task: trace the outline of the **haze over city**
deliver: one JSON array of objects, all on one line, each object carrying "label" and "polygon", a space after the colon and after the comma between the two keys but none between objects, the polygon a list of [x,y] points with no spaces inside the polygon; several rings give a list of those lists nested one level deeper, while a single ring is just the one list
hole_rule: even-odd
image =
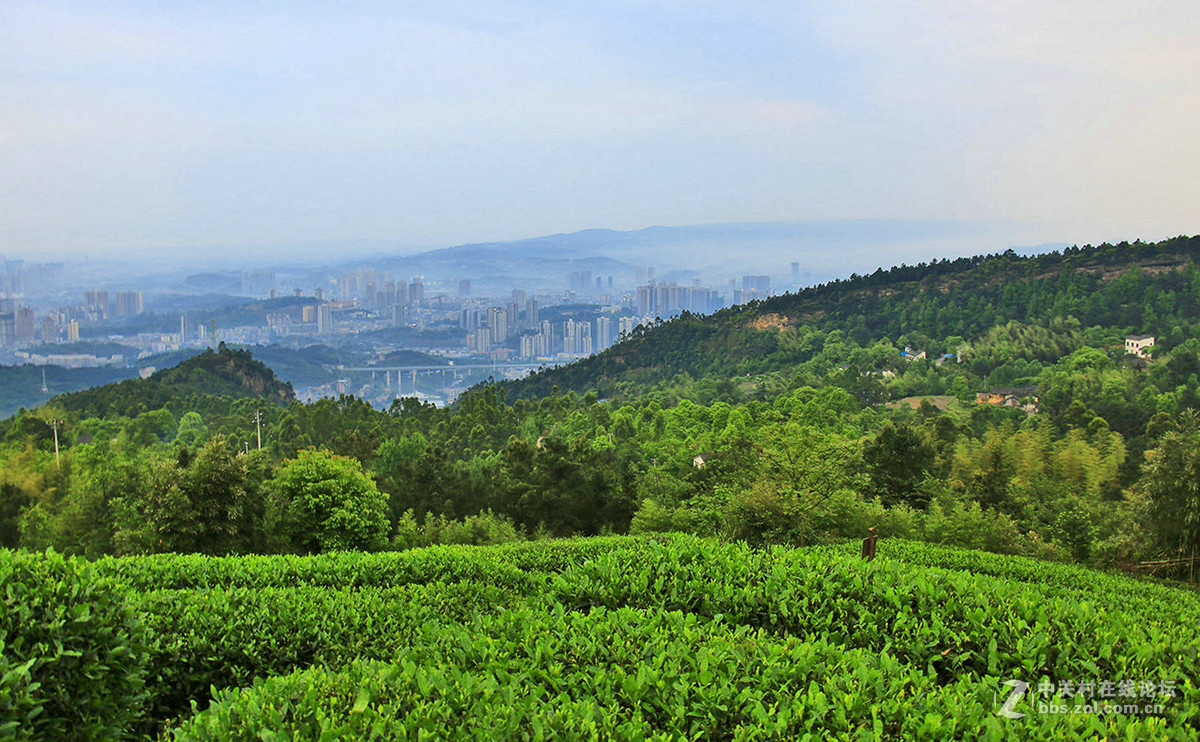
[{"label": "haze over city", "polygon": [[[593,228],[632,230],[654,225],[821,220],[931,220],[958,225],[933,253],[964,254],[1027,245],[1164,237],[1193,230],[1200,160],[1192,131],[1200,101],[1199,16],[1190,2],[948,2],[633,2],[253,3],[47,2],[5,2],[0,19],[0,253],[30,260],[117,256],[193,261],[204,256],[397,253],[470,242],[511,240]],[[907,248],[910,262],[929,257],[929,245],[914,239]]]}]

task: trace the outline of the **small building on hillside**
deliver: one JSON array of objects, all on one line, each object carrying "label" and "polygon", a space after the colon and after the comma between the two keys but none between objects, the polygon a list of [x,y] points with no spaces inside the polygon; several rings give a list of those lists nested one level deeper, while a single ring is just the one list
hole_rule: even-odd
[{"label": "small building on hillside", "polygon": [[[989,391],[977,393],[976,398],[977,403],[982,404],[1002,405],[1008,407],[1021,408],[1031,412],[1036,412],[1037,408],[1036,385],[1025,385],[1013,387],[996,387]],[[1032,398],[1032,404],[1023,404],[1022,399]]]},{"label": "small building on hillside", "polygon": [[703,469],[709,461],[711,461],[715,456],[715,452],[702,452],[693,457],[692,463],[695,468],[699,469]]},{"label": "small building on hillside", "polygon": [[1148,352],[1155,344],[1155,336],[1151,335],[1129,335],[1125,337],[1125,353],[1142,359],[1150,357]]}]

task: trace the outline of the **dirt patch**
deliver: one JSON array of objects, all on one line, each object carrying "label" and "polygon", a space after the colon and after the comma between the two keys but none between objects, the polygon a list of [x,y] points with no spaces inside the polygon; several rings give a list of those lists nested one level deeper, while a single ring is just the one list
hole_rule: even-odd
[{"label": "dirt patch", "polygon": [[760,316],[749,322],[747,326],[757,330],[764,330],[773,329],[781,331],[787,328],[788,322],[788,318],[777,313],[769,313]]},{"label": "dirt patch", "polygon": [[887,408],[897,408],[906,405],[914,410],[918,410],[923,400],[929,400],[932,405],[940,411],[946,411],[950,404],[955,398],[949,395],[933,395],[929,396],[919,396],[907,397],[887,403]]}]

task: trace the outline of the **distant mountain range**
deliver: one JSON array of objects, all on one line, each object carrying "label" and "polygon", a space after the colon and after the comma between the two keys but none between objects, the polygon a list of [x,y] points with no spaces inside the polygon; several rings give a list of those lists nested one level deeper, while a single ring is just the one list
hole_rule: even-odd
[{"label": "distant mountain range", "polygon": [[[1003,250],[1012,246],[1013,229],[1010,225],[946,220],[903,220],[865,219],[743,223],[652,227],[631,231],[596,229],[512,241],[468,244],[400,256],[379,255],[354,261],[346,267],[390,270],[399,277],[422,276],[431,281],[470,279],[477,283],[476,292],[522,285],[531,288],[563,285],[567,272],[588,269],[595,275],[612,276],[617,283],[626,285],[639,279],[639,269],[655,268],[660,279],[699,279],[708,285],[747,273],[770,274],[777,284],[810,284],[857,272],[864,273],[902,263]],[[1066,245],[1060,244],[1018,248],[1019,254],[1046,252]],[[791,263],[799,263],[799,280],[793,280]]]},{"label": "distant mountain range", "polygon": [[[460,279],[471,279],[475,295],[503,295],[516,286],[539,292],[562,289],[571,271],[588,270],[595,276],[613,277],[615,286],[629,288],[653,267],[659,280],[689,282],[695,279],[711,286],[745,274],[768,274],[777,286],[809,285],[853,273],[870,273],[877,268],[934,259],[1015,249],[1020,254],[1045,252],[1066,246],[1064,242],[1017,248],[1018,228],[1011,224],[940,220],[853,219],[659,226],[629,231],[595,229],[516,240],[466,244],[414,252],[401,252],[378,248],[365,255],[359,250],[330,246],[327,259],[316,265],[311,250],[303,260],[275,268],[282,283],[305,287],[323,285],[333,273],[366,270],[391,271],[399,281],[421,276],[429,283],[457,284]],[[190,294],[199,291],[239,293],[241,268],[178,275],[174,286]],[[791,263],[799,263],[798,277],[792,274]]]}]

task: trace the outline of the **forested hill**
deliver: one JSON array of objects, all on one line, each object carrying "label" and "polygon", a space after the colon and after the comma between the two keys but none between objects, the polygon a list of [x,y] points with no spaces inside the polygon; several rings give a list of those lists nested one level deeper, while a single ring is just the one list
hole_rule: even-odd
[{"label": "forested hill", "polygon": [[[830,338],[864,347],[880,343],[925,352],[931,357],[963,350],[963,361],[982,363],[974,372],[987,377],[998,359],[972,352],[971,344],[1006,326],[1010,334],[1040,333],[1045,341],[1037,348],[1018,349],[1030,360],[1052,362],[1083,345],[1119,345],[1125,332],[1156,334],[1160,348],[1180,343],[1200,317],[1200,272],[1194,264],[1200,253],[1200,236],[1174,238],[1156,243],[1126,243],[1068,248],[1062,251],[1024,258],[1013,252],[894,267],[723,310],[711,316],[684,315],[653,327],[636,330],[632,336],[602,353],[564,367],[546,370],[505,386],[510,399],[543,396],[556,387],[561,391],[595,391],[602,397],[631,398],[651,390],[709,378],[712,386],[729,387],[735,377],[779,373],[815,358]],[[1078,335],[1090,331],[1086,344]]]},{"label": "forested hill", "polygon": [[169,403],[204,397],[254,398],[282,405],[295,399],[291,384],[279,380],[273,371],[260,361],[254,360],[248,351],[229,349],[222,343],[219,348],[194,356],[171,368],[161,370],[144,379],[133,379],[56,397],[50,402],[66,411],[78,413],[80,417],[135,416],[141,411],[166,407]]}]

